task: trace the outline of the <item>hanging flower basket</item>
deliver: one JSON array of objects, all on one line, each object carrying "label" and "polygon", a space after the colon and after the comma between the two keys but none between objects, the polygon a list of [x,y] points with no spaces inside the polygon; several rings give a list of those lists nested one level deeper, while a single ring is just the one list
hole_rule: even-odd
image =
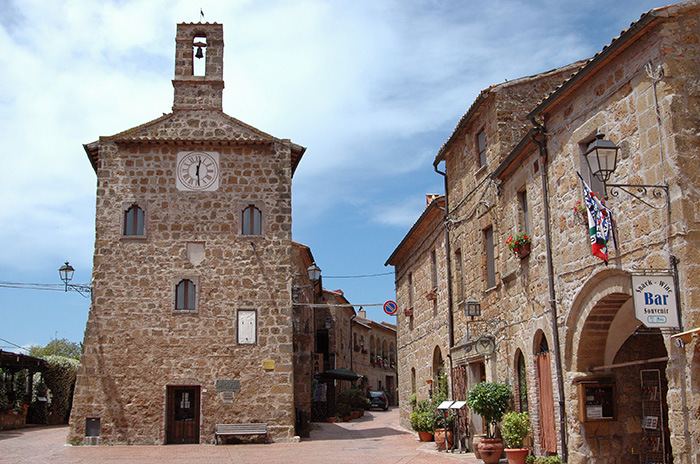
[{"label": "hanging flower basket", "polygon": [[434,301],[437,299],[436,290],[437,289],[432,289],[425,292],[425,296],[428,301]]},{"label": "hanging flower basket", "polygon": [[403,311],[405,316],[408,317],[412,316],[413,314],[413,309],[411,308],[405,308]]},{"label": "hanging flower basket", "polygon": [[574,214],[577,222],[587,227],[588,225],[588,214],[585,205],[583,205],[581,201],[577,201],[574,207]]},{"label": "hanging flower basket", "polygon": [[523,259],[529,255],[531,250],[531,243],[527,243],[523,244],[519,247],[518,247],[516,252],[519,258]]},{"label": "hanging flower basket", "polygon": [[520,258],[522,259],[526,257],[530,254],[531,244],[531,240],[526,232],[521,232],[514,237],[510,236],[506,243],[509,249]]}]

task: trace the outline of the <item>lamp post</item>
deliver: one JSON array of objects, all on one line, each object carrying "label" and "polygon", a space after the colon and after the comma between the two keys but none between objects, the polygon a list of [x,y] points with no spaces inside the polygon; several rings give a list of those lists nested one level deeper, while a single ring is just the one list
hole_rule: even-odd
[{"label": "lamp post", "polygon": [[315,262],[314,262],[307,268],[307,272],[309,279],[313,282],[315,282],[319,280],[321,276],[321,269],[317,266]]},{"label": "lamp post", "polygon": [[669,188],[667,184],[612,184],[607,182],[616,169],[617,165],[618,155],[620,148],[611,141],[605,139],[604,133],[598,133],[593,141],[590,142],[584,155],[591,174],[603,183],[603,191],[604,199],[608,200],[608,188],[610,188],[610,194],[616,198],[619,194],[618,189],[623,191],[650,207],[654,209],[659,209],[663,208],[663,204],[653,204],[646,200],[652,198],[657,200],[661,198],[663,191],[666,199],[665,205],[668,209],[670,217],[670,207]]},{"label": "lamp post", "polygon": [[65,292],[72,290],[77,292],[86,298],[91,292],[91,287],[88,285],[79,285],[69,284],[73,277],[75,269],[66,261],[64,265],[59,268],[59,273],[60,279],[64,282],[65,286]]}]

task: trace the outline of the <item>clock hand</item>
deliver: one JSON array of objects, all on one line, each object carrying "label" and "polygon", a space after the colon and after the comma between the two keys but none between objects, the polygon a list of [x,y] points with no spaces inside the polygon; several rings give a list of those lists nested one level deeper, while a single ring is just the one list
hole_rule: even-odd
[{"label": "clock hand", "polygon": [[201,163],[201,158],[199,158],[199,161],[196,167],[196,171],[195,174],[197,178],[197,184],[199,187],[200,183],[200,174],[199,174]]}]

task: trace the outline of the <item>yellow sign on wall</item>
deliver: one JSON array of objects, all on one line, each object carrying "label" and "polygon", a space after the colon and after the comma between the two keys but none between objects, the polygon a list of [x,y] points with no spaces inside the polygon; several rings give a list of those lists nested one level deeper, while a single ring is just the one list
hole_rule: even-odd
[{"label": "yellow sign on wall", "polygon": [[275,368],[275,361],[273,360],[263,360],[262,365],[263,369],[266,370],[274,370]]}]

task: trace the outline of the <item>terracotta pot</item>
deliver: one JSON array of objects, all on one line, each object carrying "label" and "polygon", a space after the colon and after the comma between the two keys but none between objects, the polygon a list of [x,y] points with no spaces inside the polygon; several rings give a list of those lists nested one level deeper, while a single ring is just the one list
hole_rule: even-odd
[{"label": "terracotta pot", "polygon": [[352,411],[351,414],[351,419],[359,419],[360,415],[360,412],[358,411]]},{"label": "terracotta pot", "polygon": [[419,431],[418,433],[419,439],[422,442],[429,442],[433,441],[433,433],[429,432],[423,432]]},{"label": "terracotta pot", "polygon": [[350,422],[351,418],[351,416],[349,415],[347,416],[343,416],[342,418],[343,422]]},{"label": "terracotta pot", "polygon": [[505,450],[509,464],[525,464],[527,455],[529,454],[529,449],[525,448],[519,449],[507,449]]},{"label": "terracotta pot", "polygon": [[517,253],[519,258],[522,259],[526,257],[530,254],[531,248],[531,243],[524,243],[517,248]]},{"label": "terracotta pot", "polygon": [[327,417],[326,420],[326,422],[331,423],[335,423],[336,419],[336,417]]},{"label": "terracotta pot", "polygon": [[486,437],[486,435],[484,434],[475,434],[472,440],[472,448],[471,448],[477,459],[481,459],[481,457],[478,450],[478,446],[482,439]]},{"label": "terracotta pot", "polygon": [[444,428],[439,428],[434,430],[434,437],[437,448],[441,450],[451,448],[453,444],[453,434],[452,430],[447,430],[446,432]]},{"label": "terracotta pot", "polygon": [[501,439],[496,439],[482,438],[482,439],[478,446],[480,457],[485,464],[494,464],[498,462],[500,458],[503,453],[504,446]]}]

